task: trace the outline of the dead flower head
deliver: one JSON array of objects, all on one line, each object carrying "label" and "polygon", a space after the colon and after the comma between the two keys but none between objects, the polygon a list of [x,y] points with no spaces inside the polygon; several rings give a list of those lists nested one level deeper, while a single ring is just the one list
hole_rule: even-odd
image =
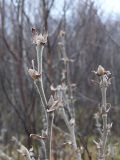
[{"label": "dead flower head", "polygon": [[32,79],[35,80],[39,79],[41,77],[41,73],[40,75],[36,70],[32,69],[28,69],[28,72]]},{"label": "dead flower head", "polygon": [[47,109],[48,114],[49,113],[54,111],[61,107],[63,107],[63,103],[58,100],[54,100],[53,96],[51,94],[49,101],[48,100],[48,105],[49,109]]},{"label": "dead flower head", "polygon": [[65,35],[65,31],[63,30],[61,30],[59,34],[60,37],[64,37]]},{"label": "dead flower head", "polygon": [[93,71],[96,75],[101,76],[106,75],[110,75],[111,74],[110,71],[106,71],[105,68],[104,68],[100,65],[99,64],[97,71]]},{"label": "dead flower head", "polygon": [[40,33],[39,35],[35,28],[32,28],[33,38],[33,44],[34,42],[37,46],[44,45],[47,43],[47,39],[48,35],[47,33],[42,34]]}]

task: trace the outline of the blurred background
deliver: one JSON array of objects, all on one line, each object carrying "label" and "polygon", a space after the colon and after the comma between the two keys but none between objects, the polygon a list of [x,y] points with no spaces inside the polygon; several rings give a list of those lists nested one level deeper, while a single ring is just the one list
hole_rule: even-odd
[{"label": "blurred background", "polygon": [[[113,126],[111,135],[117,137],[120,135],[120,122],[119,118],[120,112],[120,1],[104,0],[106,1],[78,0],[70,1],[72,0],[36,0],[32,1],[26,0],[1,0],[0,3],[0,143],[5,145],[9,143],[11,136],[15,136],[26,141],[26,145],[30,145],[29,138],[30,133],[39,133],[42,127],[41,120],[41,110],[39,106],[39,97],[34,86],[34,84],[28,74],[28,68],[31,68],[31,60],[34,59],[36,63],[36,53],[35,46],[32,42],[32,35],[31,28],[34,27],[41,33],[48,32],[48,42],[45,48],[43,57],[43,65],[44,69],[43,73],[44,77],[44,85],[47,98],[50,98],[50,84],[53,83],[56,85],[60,84],[63,67],[63,63],[61,60],[61,51],[59,45],[59,34],[61,30],[65,30],[65,46],[67,55],[69,59],[73,59],[75,61],[69,63],[70,69],[70,77],[71,83],[76,83],[76,88],[74,92],[76,117],[76,125],[77,123],[76,131],[80,133],[81,136],[86,137],[91,137],[96,134],[94,117],[94,113],[96,112],[101,101],[101,95],[99,87],[91,83],[91,79],[97,79],[91,71],[96,70],[99,64],[111,71],[113,77],[111,86],[108,88],[107,95],[107,100],[112,106],[110,113],[110,119],[113,123]],[[55,123],[59,121],[59,117],[56,117]],[[62,123],[58,124],[62,127]]]}]

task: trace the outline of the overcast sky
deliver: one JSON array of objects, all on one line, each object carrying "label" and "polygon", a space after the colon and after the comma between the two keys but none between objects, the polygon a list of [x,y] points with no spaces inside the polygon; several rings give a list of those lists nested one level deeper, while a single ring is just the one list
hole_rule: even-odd
[{"label": "overcast sky", "polygon": [[120,0],[93,0],[97,3],[98,3],[99,6],[100,4],[105,11],[106,12],[111,12],[112,11],[114,13],[120,13]]},{"label": "overcast sky", "polygon": [[94,0],[96,5],[97,5],[97,7],[103,10],[104,14],[108,17],[108,16],[112,16],[113,18],[117,18],[115,17],[120,16],[120,0]]},{"label": "overcast sky", "polygon": [[[102,11],[104,13],[104,17],[106,18],[111,17],[114,19],[116,19],[116,17],[120,17],[120,0],[92,0],[95,1],[95,4],[100,12]],[[73,0],[75,1],[68,0],[55,0],[55,5],[53,6],[57,9],[54,9],[53,14],[55,15],[62,16],[62,12],[61,11],[63,7],[64,3],[64,1],[66,1],[66,2],[70,1],[71,4],[72,2],[72,7],[75,3],[73,2],[78,1],[80,0]],[[34,8],[36,8],[36,5],[38,4],[34,3],[33,3],[31,7],[31,9]],[[15,4],[16,1],[17,0],[13,0]],[[37,2],[39,1],[37,0],[33,0]],[[7,0],[8,2],[11,0]],[[27,2],[27,0],[26,0],[26,4]],[[81,0],[83,1],[85,0]],[[32,14],[32,11],[31,12]]]},{"label": "overcast sky", "polygon": [[[93,0],[100,11],[103,11],[104,15],[106,18],[111,16],[112,18],[116,18],[118,15],[120,18],[120,0]],[[56,6],[57,12],[59,12],[60,14],[61,8],[63,8],[64,0],[59,0],[61,1],[56,0],[56,2],[57,2],[55,6]],[[67,0],[65,1],[70,1],[68,0]]]}]

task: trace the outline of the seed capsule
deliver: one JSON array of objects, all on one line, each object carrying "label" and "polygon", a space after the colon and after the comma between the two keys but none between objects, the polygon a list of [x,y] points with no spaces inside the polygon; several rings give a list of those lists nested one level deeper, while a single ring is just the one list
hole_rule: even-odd
[{"label": "seed capsule", "polygon": [[98,66],[97,75],[100,76],[104,75],[106,71],[105,70],[101,65]]},{"label": "seed capsule", "polygon": [[107,76],[111,74],[110,71],[106,71],[101,65],[99,65],[97,71],[91,71],[93,72],[99,76],[102,76],[106,74]]},{"label": "seed capsule", "polygon": [[28,72],[31,77],[33,80],[38,80],[36,79],[40,78],[41,74],[39,74],[36,70],[32,69],[28,69]]}]

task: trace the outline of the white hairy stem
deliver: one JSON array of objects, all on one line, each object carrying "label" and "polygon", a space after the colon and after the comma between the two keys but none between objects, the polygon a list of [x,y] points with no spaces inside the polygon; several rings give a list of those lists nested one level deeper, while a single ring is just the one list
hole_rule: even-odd
[{"label": "white hairy stem", "polygon": [[53,133],[52,135],[53,131],[53,127],[54,115],[54,111],[51,116],[52,116],[51,122],[50,135],[50,144],[49,153],[50,157],[49,155],[50,158],[48,159],[52,160],[52,137]]},{"label": "white hairy stem", "polygon": [[[101,86],[102,100],[102,110],[105,111],[106,111],[106,104],[107,106],[106,101],[106,94],[107,88],[105,84],[106,83],[108,82],[103,81],[101,85],[103,86]],[[107,80],[106,79],[106,81],[107,81]]]},{"label": "white hairy stem", "polygon": [[107,126],[108,126],[107,118],[108,114],[107,116],[108,113],[106,112],[107,110],[106,94],[106,93],[108,85],[108,81],[106,75],[104,75],[101,77],[100,88],[101,86],[102,99],[102,103],[101,108],[102,106],[101,110],[102,108],[102,112],[103,128],[102,134],[101,136],[99,145],[100,145],[99,149],[98,160],[105,160],[106,156],[106,147],[108,135],[108,130]]},{"label": "white hairy stem", "polygon": [[[43,119],[44,123],[44,128],[46,129],[46,133],[47,135],[49,134],[48,131],[49,130],[48,127],[49,120],[48,119],[48,115],[46,110],[47,106],[47,102],[46,97],[44,92],[43,83],[42,79],[43,79],[42,75],[43,71],[42,64],[44,46],[42,45],[43,46],[38,46],[37,44],[36,48],[37,54],[37,63],[38,73],[42,76],[38,79],[40,80],[35,81],[35,84],[38,92],[40,96],[41,101],[44,114],[44,118],[43,116],[44,120]],[[46,148],[44,140],[40,141],[42,142],[43,150],[44,148],[45,159],[47,159],[47,155]]]},{"label": "white hairy stem", "polygon": [[40,87],[40,91],[44,105],[46,106],[47,104],[46,96],[45,95],[43,86],[42,75],[43,70],[42,67],[42,59],[44,46],[38,46],[36,47],[37,53],[37,59],[38,73],[42,74],[41,75],[40,79],[39,77],[40,84],[39,89]]},{"label": "white hairy stem", "polygon": [[46,111],[47,103],[46,97],[44,91],[42,78],[42,71],[43,73],[42,64],[42,59],[44,46],[36,46],[37,56],[37,61],[38,73],[40,73],[41,74],[41,78],[40,76],[39,81],[36,81],[36,86],[40,96],[42,104],[43,104],[43,107],[45,115],[46,122],[47,128],[47,134],[48,132],[48,116]]},{"label": "white hairy stem", "polygon": [[48,117],[45,106],[43,102],[43,100],[41,94],[41,93],[38,86],[40,85],[36,83],[38,82],[34,82],[35,85],[39,94],[41,101],[41,105],[42,103],[43,110],[45,117],[46,122],[43,124],[46,125],[46,129],[47,129],[46,133],[48,133]]},{"label": "white hairy stem", "polygon": [[[69,94],[70,98],[74,97],[73,96],[71,85],[70,76],[70,70],[69,61],[64,61],[65,69],[67,73],[66,76],[68,77],[66,77],[69,91]],[[63,37],[63,58],[66,59],[68,58],[67,55],[65,47],[65,37]],[[73,108],[71,108],[72,110],[71,114],[73,115],[71,116],[75,118],[75,111],[74,106],[71,107]],[[73,106],[74,105],[72,99],[71,100],[71,102]],[[68,102],[68,108],[69,106],[69,100]]]},{"label": "white hairy stem", "polygon": [[45,160],[49,160],[47,158],[47,155],[45,143],[43,139],[41,139],[41,143],[44,151]]},{"label": "white hairy stem", "polygon": [[77,146],[75,134],[74,128],[74,124],[71,125],[68,120],[65,112],[64,108],[62,108],[62,116],[67,127],[70,133],[70,137],[72,142],[72,144],[74,151],[76,154],[76,156],[77,160],[81,160],[81,154],[82,153],[78,152],[78,147]]}]

